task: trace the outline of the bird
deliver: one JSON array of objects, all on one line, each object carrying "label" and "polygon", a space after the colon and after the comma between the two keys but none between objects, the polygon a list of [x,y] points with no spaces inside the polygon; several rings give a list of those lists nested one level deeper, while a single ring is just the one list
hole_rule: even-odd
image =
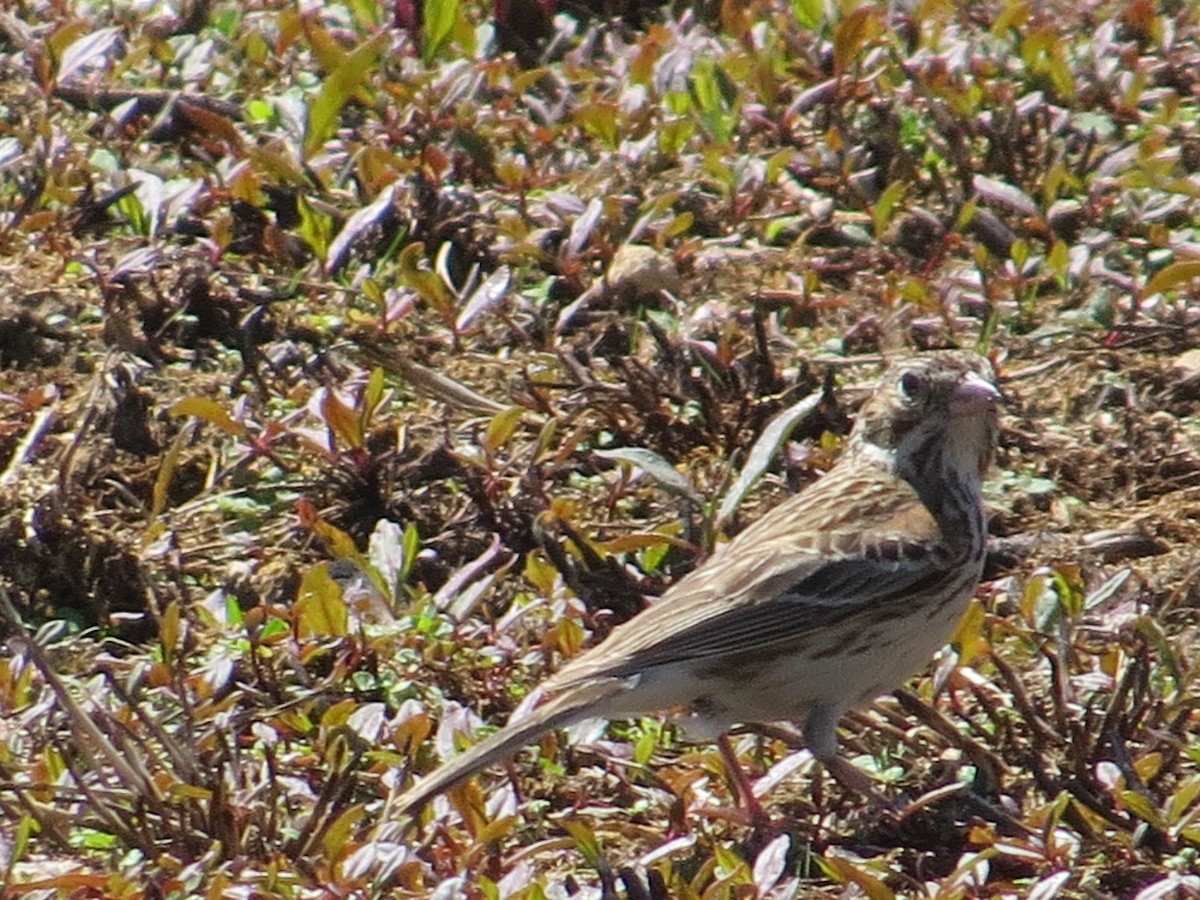
[{"label": "bird", "polygon": [[393,815],[415,815],[430,799],[489,766],[502,762],[547,732],[593,718],[624,719],[667,713],[681,721],[688,739],[717,740],[740,798],[755,817],[764,814],[735,758],[726,733],[736,724],[797,723],[813,756],[844,786],[871,794],[870,778],[837,755],[837,725],[842,714],[900,686],[949,640],[982,576],[986,549],[986,515],[981,490],[996,447],[1001,396],[991,362],[970,350],[944,350],[905,357],[889,366],[859,411],[842,454],[829,471],[749,525],[637,615],[613,629],[607,639],[569,661],[539,687],[539,704],[414,783],[394,800]]}]

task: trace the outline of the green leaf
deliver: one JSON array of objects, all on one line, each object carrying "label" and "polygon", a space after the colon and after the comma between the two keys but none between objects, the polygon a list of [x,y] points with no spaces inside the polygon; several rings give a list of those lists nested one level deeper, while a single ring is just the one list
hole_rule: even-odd
[{"label": "green leaf", "polygon": [[792,148],[785,148],[774,153],[768,160],[766,166],[765,182],[772,185],[788,167],[796,155],[796,150]]},{"label": "green leaf", "polygon": [[1161,815],[1148,799],[1138,792],[1131,790],[1117,791],[1117,797],[1125,808],[1141,819],[1160,829],[1166,827]]},{"label": "green leaf", "polygon": [[1060,288],[1066,288],[1069,271],[1069,249],[1064,241],[1056,239],[1046,259],[1048,267],[1053,274]]},{"label": "green leaf", "polygon": [[360,28],[365,31],[373,30],[380,24],[381,12],[383,5],[373,0],[347,0],[347,5]]},{"label": "green leaf", "polygon": [[768,221],[764,229],[764,240],[770,244],[775,244],[791,229],[796,229],[799,223],[807,223],[810,219],[796,215],[787,215],[774,218]]},{"label": "green leaf", "polygon": [[343,402],[333,390],[327,390],[320,403],[321,417],[337,443],[347,448],[357,449],[363,446],[364,436],[360,416]]},{"label": "green leaf", "polygon": [[260,631],[258,640],[264,643],[277,636],[282,635],[287,635],[290,630],[285,620],[277,617],[270,617],[263,625]]},{"label": "green leaf", "polygon": [[526,558],[525,567],[522,573],[525,580],[534,587],[536,591],[544,596],[550,596],[554,591],[559,574],[557,570],[537,552],[529,554]]},{"label": "green leaf", "polygon": [[1143,296],[1149,296],[1167,291],[1200,278],[1200,261],[1189,260],[1171,264],[1158,271],[1147,283],[1143,292]]},{"label": "green leaf", "polygon": [[732,137],[737,119],[735,108],[739,94],[736,86],[724,71],[711,59],[702,57],[693,68],[688,78],[688,86],[694,108],[699,114],[700,121],[717,145],[727,143]]},{"label": "green leaf", "polygon": [[618,108],[614,102],[596,101],[582,106],[575,112],[575,119],[587,134],[597,139],[609,150],[616,150],[620,142],[618,127]]},{"label": "green leaf", "polygon": [[169,500],[169,489],[179,464],[182,452],[190,437],[190,429],[183,429],[173,439],[162,459],[152,490],[152,501],[149,518],[153,530],[154,523],[167,507]]},{"label": "green leaf", "polygon": [[403,538],[403,562],[401,576],[405,580],[410,575],[420,549],[420,535],[416,525],[410,523],[405,530]]},{"label": "green leaf", "polygon": [[70,840],[72,845],[86,849],[109,851],[117,849],[120,845],[119,839],[113,834],[90,828],[81,828],[72,833]]},{"label": "green leaf", "polygon": [[444,283],[438,275],[423,267],[425,248],[422,242],[413,242],[407,246],[398,254],[397,261],[399,279],[402,284],[416,291],[423,300],[444,316],[453,317],[454,311],[454,304]]},{"label": "green leaf", "polygon": [[453,31],[459,12],[458,0],[425,0],[423,7],[423,35],[422,60],[428,65],[437,57],[442,49],[448,42]]},{"label": "green leaf", "polygon": [[361,430],[365,433],[369,430],[371,422],[383,399],[384,394],[385,375],[381,367],[374,367],[364,392],[359,414]]},{"label": "green leaf", "polygon": [[181,609],[178,602],[170,602],[159,621],[160,638],[162,657],[167,666],[173,666],[181,634]]},{"label": "green leaf", "polygon": [[656,721],[653,726],[645,727],[635,743],[633,757],[634,761],[640,765],[647,765],[659,746],[660,728]]},{"label": "green leaf", "polygon": [[723,844],[714,844],[713,853],[718,869],[718,877],[723,881],[727,881],[737,884],[744,884],[749,882],[750,871],[748,863],[729,847]]},{"label": "green leaf", "polygon": [[603,861],[600,841],[594,832],[583,822],[573,819],[568,819],[561,822],[561,827],[571,836],[586,864],[594,868],[598,867]]},{"label": "green leaf", "polygon": [[663,227],[662,232],[664,238],[675,238],[688,232],[693,226],[695,221],[695,217],[693,213],[689,211],[684,211],[675,217]]},{"label": "green leaf", "polygon": [[519,425],[525,408],[518,406],[512,406],[499,413],[491,419],[486,429],[483,439],[483,445],[490,454],[495,454],[512,437]]},{"label": "green leaf", "polygon": [[899,201],[903,199],[906,191],[906,185],[900,181],[892,181],[883,192],[872,210],[874,234],[877,239],[881,237],[887,229]]},{"label": "green leaf", "polygon": [[232,419],[222,406],[212,400],[197,396],[189,396],[179,401],[170,408],[169,413],[174,416],[189,416],[198,418],[215,426],[230,435],[237,437],[245,437],[245,427]]},{"label": "green leaf", "polygon": [[347,635],[348,630],[348,609],[343,597],[341,586],[330,576],[328,563],[320,563],[309,569],[305,574],[301,583],[294,609],[296,629],[299,637],[335,637]]},{"label": "green leaf", "polygon": [[316,211],[306,198],[300,197],[297,202],[297,208],[300,218],[300,224],[297,230],[301,238],[303,238],[317,257],[323,259],[327,257],[333,234],[333,223],[329,216]]},{"label": "green leaf", "polygon": [[1013,242],[1010,251],[1010,257],[1015,264],[1018,270],[1023,269],[1029,258],[1030,250],[1028,243],[1024,240],[1019,238]]},{"label": "green leaf", "polygon": [[13,844],[11,850],[10,862],[15,863],[23,860],[27,852],[32,838],[41,833],[41,828],[38,822],[32,816],[22,816],[13,836]]},{"label": "green leaf", "polygon": [[815,31],[824,26],[825,22],[825,5],[824,0],[792,0],[791,7],[795,18],[798,24],[811,31]]},{"label": "green leaf", "polygon": [[1173,826],[1177,825],[1200,796],[1200,776],[1194,775],[1181,783],[1170,799],[1168,814],[1168,821]]},{"label": "green leaf", "polygon": [[683,118],[674,118],[663,122],[657,129],[657,140],[659,152],[665,157],[672,158],[681,154],[696,131],[693,123]]},{"label": "green leaf", "polygon": [[1031,14],[1031,3],[1020,0],[1020,2],[1009,2],[1003,5],[990,27],[991,35],[1001,39],[1006,39],[1012,36],[1011,31],[1018,37],[1028,21]]},{"label": "green leaf", "polygon": [[[225,596],[225,619],[226,623],[232,626],[241,626],[244,622],[244,615],[240,604],[235,594],[231,592]],[[265,634],[266,630],[265,624],[262,632]],[[267,625],[272,621],[268,620]]]},{"label": "green leaf", "polygon": [[326,75],[319,92],[309,109],[304,151],[305,157],[309,158],[319,150],[335,128],[342,107],[364,82],[367,75],[374,67],[391,38],[385,30],[357,47]]},{"label": "green leaf", "polygon": [[130,192],[121,197],[115,207],[122,212],[128,219],[131,227],[135,233],[141,236],[148,236],[150,232],[150,223],[151,217],[145,209],[141,201],[134,192]]},{"label": "green leaf", "polygon": [[296,501],[297,514],[303,526],[310,529],[325,545],[330,555],[337,559],[346,559],[352,562],[364,569],[368,564],[364,556],[358,551],[353,539],[350,535],[323,519],[309,501],[302,498]]},{"label": "green leaf", "polygon": [[844,73],[869,42],[875,39],[883,29],[882,13],[867,3],[848,13],[835,29],[833,38],[835,75]]},{"label": "green leaf", "polygon": [[643,571],[649,574],[654,574],[659,570],[668,553],[673,545],[669,540],[663,540],[662,542],[645,548],[639,553],[639,564]]},{"label": "green leaf", "polygon": [[854,885],[871,900],[895,900],[895,893],[873,873],[860,864],[831,855],[814,857],[816,862],[826,875],[843,885]]},{"label": "green leaf", "polygon": [[356,825],[366,815],[366,808],[362,805],[356,805],[348,808],[339,814],[322,836],[322,845],[328,858],[335,859],[342,855]]},{"label": "green leaf", "polygon": [[979,198],[972,196],[963,206],[959,213],[954,226],[954,230],[961,233],[965,231],[970,225],[974,218],[979,204]]}]

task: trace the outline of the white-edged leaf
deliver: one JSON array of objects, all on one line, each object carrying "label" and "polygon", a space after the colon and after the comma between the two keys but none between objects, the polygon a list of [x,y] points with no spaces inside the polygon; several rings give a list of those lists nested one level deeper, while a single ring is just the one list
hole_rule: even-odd
[{"label": "white-edged leaf", "polygon": [[464,592],[468,585],[480,578],[501,554],[502,546],[499,536],[494,533],[489,544],[479,556],[462,566],[452,574],[434,596],[434,602],[437,607],[444,610],[448,607]]},{"label": "white-edged leaf", "polygon": [[141,247],[128,252],[118,259],[109,275],[109,279],[118,280],[122,277],[144,275],[155,269],[160,264],[161,254],[159,249],[152,247]]},{"label": "white-edged leaf", "polygon": [[434,744],[438,757],[444,761],[453,758],[458,754],[456,736],[461,733],[473,738],[482,722],[481,718],[469,709],[453,701],[448,701],[443,709],[442,716],[434,738]]},{"label": "white-edged leaf", "polygon": [[162,212],[166,197],[164,181],[155,174],[142,170],[131,170],[130,174],[137,186],[135,192],[146,219],[146,235],[152,237],[157,234],[161,223]]},{"label": "white-edged leaf", "polygon": [[974,175],[972,185],[977,194],[990,204],[1002,206],[1024,215],[1033,217],[1038,215],[1038,208],[1036,204],[1025,192],[1014,186],[1004,182],[981,175]]},{"label": "white-edged leaf", "polygon": [[639,468],[665,489],[681,496],[699,505],[701,499],[690,479],[678,471],[665,459],[653,451],[643,448],[630,447],[599,450],[593,452],[599,457],[626,463]]},{"label": "white-edged leaf", "polygon": [[1068,870],[1063,870],[1042,878],[1029,887],[1028,900],[1049,900],[1058,896],[1073,874]]},{"label": "white-edged leaf", "polygon": [[1116,595],[1132,575],[1132,569],[1125,568],[1120,570],[1108,579],[1100,586],[1088,594],[1083,603],[1083,610],[1089,611],[1103,604]]},{"label": "white-edged leaf", "polygon": [[755,443],[744,466],[722,500],[715,523],[718,529],[735,513],[745,495],[765,470],[777,451],[798,423],[813,412],[821,402],[822,395],[817,391],[789,407],[774,417]]},{"label": "white-edged leaf", "polygon": [[325,263],[326,274],[331,274],[340,269],[354,242],[365,230],[383,218],[394,202],[397,186],[393,183],[380,192],[376,199],[350,216],[336,237],[330,242]]},{"label": "white-edged leaf", "polygon": [[86,34],[70,44],[63,53],[57,75],[60,84],[69,81],[82,70],[90,65],[100,65],[102,58],[117,49],[122,40],[122,29],[117,27],[108,27]]},{"label": "white-edged leaf", "polygon": [[577,257],[586,245],[590,236],[601,216],[603,209],[603,203],[598,198],[593,198],[588,203],[584,211],[572,224],[567,244],[569,258]]},{"label": "white-edged leaf", "polygon": [[397,599],[405,568],[403,541],[404,530],[396,523],[386,519],[379,519],[368,541],[367,557],[370,564],[382,578],[389,591],[387,599],[393,602]]},{"label": "white-edged leaf", "polygon": [[366,743],[374,745],[378,742],[384,726],[386,708],[384,704],[379,702],[369,702],[358,707],[347,719],[347,726],[363,739]]},{"label": "white-edged leaf", "polygon": [[373,838],[360,846],[347,856],[340,866],[340,873],[343,877],[353,880],[381,879],[381,883],[390,883],[394,874],[405,864],[416,851],[406,843]]},{"label": "white-edged leaf", "polygon": [[455,330],[462,333],[478,315],[503,301],[511,291],[512,282],[511,271],[508,266],[501,266],[486,279],[470,296],[456,319]]},{"label": "white-edged leaf", "polygon": [[763,896],[775,886],[786,869],[787,859],[791,846],[791,839],[786,833],[780,835],[771,841],[756,857],[753,866],[753,880],[759,896]]},{"label": "white-edged leaf", "polygon": [[0,171],[2,171],[13,163],[18,161],[24,156],[24,149],[22,143],[16,137],[6,137],[0,138]]}]

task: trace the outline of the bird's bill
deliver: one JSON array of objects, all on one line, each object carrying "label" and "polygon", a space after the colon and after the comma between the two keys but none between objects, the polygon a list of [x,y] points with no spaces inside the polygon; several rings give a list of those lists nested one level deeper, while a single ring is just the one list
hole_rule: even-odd
[{"label": "bird's bill", "polygon": [[955,390],[950,400],[951,416],[958,417],[976,416],[994,410],[1003,398],[998,389],[981,375],[970,373]]}]

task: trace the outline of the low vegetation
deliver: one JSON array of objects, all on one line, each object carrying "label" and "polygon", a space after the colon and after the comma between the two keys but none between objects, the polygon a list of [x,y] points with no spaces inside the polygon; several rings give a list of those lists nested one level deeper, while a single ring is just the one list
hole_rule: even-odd
[{"label": "low vegetation", "polygon": [[[17,0],[0,11],[0,654],[0,860],[9,896],[386,896],[708,898],[855,896],[1183,897],[1200,893],[1200,751],[1196,662],[1200,519],[1200,11],[1186,2],[912,2],[577,3],[551,0],[141,4]],[[776,826],[755,831],[740,818],[719,754],[656,719],[572,729],[436,800],[417,823],[389,816],[389,797],[507,717],[542,678],[632,615],[763,510],[828,469],[881,359],[945,345],[977,348],[998,363],[1008,401],[988,499],[993,515],[988,574],[952,646],[907,688],[844,721],[842,749],[896,804],[889,812],[864,805],[773,732],[744,731],[734,741]]]}]

